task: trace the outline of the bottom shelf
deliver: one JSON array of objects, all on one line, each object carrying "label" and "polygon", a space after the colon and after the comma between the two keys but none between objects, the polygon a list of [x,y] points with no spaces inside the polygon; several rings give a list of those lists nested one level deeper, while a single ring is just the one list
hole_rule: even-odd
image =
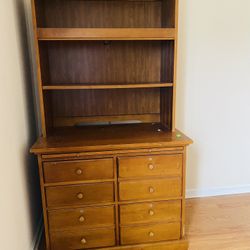
[{"label": "bottom shelf", "polygon": [[177,130],[173,132],[163,130],[160,124],[144,123],[139,124],[114,125],[100,126],[74,127],[56,128],[46,138],[40,137],[30,151],[37,154],[46,153],[73,152],[96,151],[130,149],[140,149],[160,147],[169,147],[184,146],[192,143],[192,140],[187,137],[179,131]]},{"label": "bottom shelf", "polygon": [[43,90],[85,90],[94,89],[98,90],[103,89],[125,89],[144,88],[158,88],[169,87],[173,87],[173,83],[156,82],[154,83],[131,83],[109,84],[72,84],[50,85],[46,84],[43,86]]}]

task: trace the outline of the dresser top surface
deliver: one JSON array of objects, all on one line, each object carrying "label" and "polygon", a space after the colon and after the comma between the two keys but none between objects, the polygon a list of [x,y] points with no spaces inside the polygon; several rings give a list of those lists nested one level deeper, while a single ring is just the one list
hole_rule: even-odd
[{"label": "dresser top surface", "polygon": [[36,154],[53,153],[91,151],[101,151],[120,150],[144,148],[171,147],[185,146],[191,144],[192,140],[179,131],[170,132],[162,131],[158,124],[131,124],[127,125],[94,126],[85,127],[63,128],[58,129],[47,137],[46,138],[40,137],[31,149],[31,152]]}]

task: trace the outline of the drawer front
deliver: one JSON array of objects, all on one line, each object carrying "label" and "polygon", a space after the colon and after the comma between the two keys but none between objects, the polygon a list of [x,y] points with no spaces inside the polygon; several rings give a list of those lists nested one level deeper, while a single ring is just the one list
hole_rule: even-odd
[{"label": "drawer front", "polygon": [[77,205],[92,204],[104,202],[113,202],[114,200],[113,183],[108,183],[87,184],[79,185],[60,186],[56,187],[47,187],[46,189],[47,207],[55,207],[66,206]]},{"label": "drawer front", "polygon": [[145,243],[161,241],[170,240],[176,240],[180,238],[180,223],[176,222],[174,223],[155,224],[151,225],[143,226],[125,227],[121,227],[121,243],[122,245],[129,244],[134,244]]},{"label": "drawer front", "polygon": [[140,223],[144,223],[165,222],[169,222],[180,221],[181,217],[181,201],[176,201],[157,202],[147,203],[142,203],[125,205],[121,205],[120,208],[120,224],[123,225],[128,225]]},{"label": "drawer front", "polygon": [[51,245],[52,250],[62,250],[79,249],[94,248],[114,246],[115,244],[115,232],[114,228],[101,228],[103,229],[83,230],[62,231],[60,232],[51,232],[50,236],[51,238]]},{"label": "drawer front", "polygon": [[127,157],[123,157],[119,158],[119,177],[122,178],[140,177],[151,176],[172,176],[177,175],[182,176],[182,154],[176,154],[174,155],[163,155],[145,156]]},{"label": "drawer front", "polygon": [[114,206],[102,206],[100,207],[88,207],[76,209],[72,209],[54,210],[48,212],[49,224],[50,230],[54,231],[57,230],[70,230],[80,228],[103,227],[112,226],[115,224],[114,213]]},{"label": "drawer front", "polygon": [[92,160],[70,161],[47,162],[43,164],[44,176],[45,182],[48,183],[64,182],[71,181],[94,180],[99,179],[111,179],[114,177],[113,170],[113,161],[110,157],[110,159],[98,159]]},{"label": "drawer front", "polygon": [[119,199],[122,201],[130,200],[151,199],[162,198],[173,197],[177,197],[181,196],[182,184],[182,180],[178,177],[174,177],[176,178],[158,179],[151,180],[131,181],[121,181],[119,184]]}]

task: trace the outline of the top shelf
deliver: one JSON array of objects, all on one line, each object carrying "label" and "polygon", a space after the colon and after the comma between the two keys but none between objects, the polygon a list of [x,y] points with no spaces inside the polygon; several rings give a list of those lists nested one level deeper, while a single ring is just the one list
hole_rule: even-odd
[{"label": "top shelf", "polygon": [[176,35],[174,28],[38,28],[37,31],[38,40],[48,41],[52,40],[174,40]]}]

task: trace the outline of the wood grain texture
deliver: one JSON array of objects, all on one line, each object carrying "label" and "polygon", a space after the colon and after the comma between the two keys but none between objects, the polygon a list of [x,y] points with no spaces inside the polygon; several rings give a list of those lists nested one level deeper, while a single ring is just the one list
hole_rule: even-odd
[{"label": "wood grain texture", "polygon": [[109,158],[110,159],[100,159],[76,161],[60,161],[44,163],[43,165],[44,177],[46,183],[66,182],[71,181],[80,181],[95,180],[110,179],[114,178],[113,159]]},{"label": "wood grain texture", "polygon": [[[181,239],[183,240],[175,240],[160,242],[151,243],[147,244],[140,244],[125,246],[121,246],[109,248],[99,248],[101,249],[108,250],[106,249],[119,250],[161,250],[187,250],[188,248],[188,243],[186,239]],[[43,239],[40,245],[39,250],[46,250],[44,244],[44,239]]]},{"label": "wood grain texture", "polygon": [[[109,38],[130,40],[145,39],[150,39],[151,41],[87,41],[83,42],[69,41],[39,42],[40,61],[38,66],[41,71],[41,77],[45,90],[57,89],[69,91],[47,93],[48,91],[43,93],[45,111],[43,117],[46,122],[46,135],[52,127],[65,126],[75,126],[73,120],[78,117],[77,121],[90,117],[95,120],[113,122],[113,117],[108,120],[106,116],[117,116],[114,120],[124,121],[123,115],[131,115],[137,120],[136,114],[141,115],[160,114],[156,119],[143,119],[142,122],[156,122],[160,120],[167,130],[172,128],[172,95],[167,95],[165,99],[161,97],[160,90],[154,91],[142,91],[139,96],[137,91],[131,90],[143,87],[150,89],[157,86],[162,88],[164,83],[166,87],[171,87],[173,78],[173,41],[152,41],[153,40],[174,39],[175,33],[174,22],[169,20],[174,16],[175,6],[173,0],[157,1],[52,1],[44,1],[36,0],[36,9],[38,13],[38,26],[45,27],[55,26],[60,28],[54,29],[38,29],[38,36],[51,36],[51,39],[99,39],[109,40]],[[102,29],[96,29],[94,23],[119,23],[120,17],[124,14],[120,22],[129,22],[133,28],[118,28],[110,29],[106,27]],[[127,93],[109,91],[97,93],[89,91],[82,91],[77,94],[72,95],[72,89],[113,89],[112,85],[120,89],[128,89]],[[143,27],[145,22],[150,23],[157,28]],[[103,20],[104,11],[110,8],[109,13]],[[85,113],[84,107],[90,108],[89,112]],[[163,25],[170,26],[170,28],[159,28]],[[98,8],[103,10],[97,16]],[[118,12],[119,8],[122,12],[115,18]],[[62,14],[65,18],[56,18]],[[85,23],[88,28],[82,29]],[[134,106],[136,108],[132,110],[128,109]],[[112,9],[116,14],[112,16]],[[169,82],[163,81],[170,78]],[[148,108],[148,103],[153,110]],[[125,104],[117,101],[122,100]],[[105,120],[99,119],[103,116]],[[79,17],[77,13],[82,13]],[[92,15],[88,16],[91,11]],[[115,96],[117,100],[113,100]]]},{"label": "wood grain texture", "polygon": [[175,27],[179,24],[176,21],[176,15],[178,15],[177,8],[178,10],[178,1],[174,0],[163,0],[162,3],[162,27]]},{"label": "wood grain texture", "polygon": [[186,219],[186,234],[189,241],[189,250],[243,250],[248,250],[250,245],[250,219],[249,215],[250,211],[250,194],[244,194],[242,195],[223,196],[204,198],[192,199],[188,199],[186,209],[187,214]]},{"label": "wood grain texture", "polygon": [[107,124],[113,124],[118,123],[116,124],[129,123],[159,123],[160,121],[160,114],[158,113],[152,113],[150,114],[134,114],[108,115],[86,116],[76,116],[72,117],[68,116],[60,116],[54,117],[53,124],[54,125],[54,129],[69,127],[79,127],[82,125],[94,125],[92,126],[98,125],[98,123],[109,125]]},{"label": "wood grain texture", "polygon": [[120,205],[120,225],[125,225],[142,224],[158,222],[171,222],[180,221],[181,219],[181,201],[169,201],[167,202],[155,202],[135,204],[124,205]]},{"label": "wood grain texture", "polygon": [[78,128],[64,128],[56,130],[49,138],[39,138],[36,144],[32,147],[31,152],[36,153],[57,153],[68,152],[66,153],[74,152],[103,151],[107,150],[134,149],[148,149],[152,151],[154,148],[175,147],[175,146],[180,147],[191,144],[192,140],[179,131],[172,132],[158,131],[158,129],[162,127],[158,124],[153,125],[151,124],[136,124],[132,125],[124,125],[102,126]]},{"label": "wood grain texture", "polygon": [[[71,28],[73,27],[78,28],[82,27],[89,28],[131,28],[136,27],[138,28],[175,27],[174,17],[175,13],[174,5],[175,1],[173,0],[154,1],[142,0],[136,1],[132,0],[128,1],[85,1],[49,0],[43,1],[43,5],[41,4],[41,0],[37,0],[37,7],[36,9],[39,14],[38,17],[38,27]],[[65,18],[58,18],[58,16],[62,16]]]},{"label": "wood grain texture", "polygon": [[118,169],[120,178],[128,178],[139,177],[143,178],[151,176],[182,176],[182,154],[176,155],[171,155],[151,155],[145,156],[127,157],[123,157],[119,158],[119,167]]},{"label": "wood grain texture", "polygon": [[160,107],[159,89],[149,89],[146,91],[143,89],[138,89],[134,90],[128,89],[122,90],[85,90],[87,91],[79,90],[80,91],[75,90],[64,92],[66,91],[56,91],[52,93],[53,112],[54,120],[58,117],[80,117],[103,116],[135,115],[150,114],[159,114],[160,112],[159,105]]},{"label": "wood grain texture", "polygon": [[91,184],[73,185],[53,187],[47,187],[46,189],[47,207],[58,207],[67,206],[93,204],[107,202],[114,202],[114,190],[113,183],[100,183],[98,184]]},{"label": "wood grain texture", "polygon": [[[107,91],[102,94],[103,105],[99,105],[99,94],[88,93],[72,97],[71,89],[110,89],[114,88],[123,89],[132,89],[144,87],[150,89],[155,87],[172,86],[174,77],[175,53],[176,49],[175,42],[177,20],[176,17],[178,8],[176,0],[148,1],[98,1],[34,0],[33,12],[35,41],[37,49],[37,68],[39,83],[40,104],[43,135],[47,136],[54,127],[67,125],[74,126],[73,118],[79,117],[78,121],[90,117],[99,121],[102,115],[105,120],[112,123],[113,119],[107,120],[107,115],[116,116],[115,120],[124,121],[124,115],[131,115],[136,119],[136,114],[143,115],[158,114],[157,119],[143,119],[142,122],[161,122],[167,130],[173,129],[174,94],[175,86],[169,90],[159,89],[152,96],[152,91],[148,91],[151,97],[143,95],[135,97],[132,93],[122,94]],[[121,99],[128,104],[138,105],[132,112],[126,105],[110,98],[111,95]],[[100,39],[104,41],[67,41],[39,42],[39,39],[43,40],[85,40]],[[69,97],[65,91],[59,98],[57,93],[48,93],[48,90],[56,90],[54,89],[69,90]],[[81,107],[90,107],[94,114],[83,113]],[[144,98],[148,98],[146,103],[151,103],[151,107],[155,107],[153,111],[145,106]],[[67,115],[57,115],[57,111],[68,111]],[[109,106],[111,114],[107,114],[106,104]],[[131,41],[105,41],[115,39]],[[146,39],[151,41],[134,41]],[[74,112],[82,113],[76,116]],[[89,100],[88,104],[83,100]],[[64,105],[56,105],[58,102]],[[122,109],[121,112],[115,109]]]},{"label": "wood grain texture", "polygon": [[[118,190],[114,189],[115,191],[113,204],[116,208],[116,216],[115,214],[116,222],[116,244],[120,244],[118,239],[122,237],[122,231],[124,229],[130,240],[130,236],[132,231],[138,228],[140,232],[140,234],[136,240],[136,242],[157,242],[163,240],[172,239],[172,226],[170,231],[168,230],[164,233],[164,229],[168,229],[164,224],[174,224],[179,223],[178,228],[178,237],[180,237],[181,231],[181,201],[172,200],[167,202],[166,200],[168,197],[164,193],[161,198],[152,199],[147,203],[150,207],[152,203],[161,205],[153,206],[154,210],[154,214],[149,216],[154,216],[155,214],[155,219],[150,219],[152,220],[146,218],[145,209],[144,205],[147,204],[140,197],[132,202],[128,202],[121,204],[118,199]],[[80,218],[81,216],[78,217],[80,211],[76,212],[80,209],[86,209],[85,206],[86,204],[88,209],[96,208],[98,202],[98,206],[100,206],[100,201],[97,202],[93,201],[89,203],[80,205],[71,201],[65,208],[65,204],[60,204],[55,207],[48,207],[48,214],[53,213],[54,218],[52,217],[48,220],[52,220],[56,218],[57,223],[62,223],[67,227],[63,227],[63,225],[59,226],[54,223],[54,227],[53,232],[50,232],[50,235],[54,234],[56,237],[63,234],[64,238],[60,240],[66,244],[69,242],[76,244],[75,239],[72,232],[77,236],[77,231],[81,228],[83,233],[88,232],[87,227],[99,227],[98,225],[92,224],[91,220],[95,220],[96,219],[92,216],[89,224],[80,226],[74,226],[75,220]],[[134,211],[136,218],[142,218],[140,222],[140,219],[137,224],[126,223],[119,227],[119,220],[121,221],[121,217],[123,212],[121,211],[123,206],[126,207],[132,206],[136,206],[140,209],[130,209],[131,213]],[[56,198],[60,197],[64,197],[62,201],[69,200],[65,197],[68,193],[67,189],[73,186],[71,184],[66,186],[58,187],[46,187],[46,191],[48,188],[59,189],[55,192]],[[114,171],[117,166],[117,157],[122,158],[118,154],[114,159]],[[93,186],[98,186],[100,185],[97,180],[96,183],[90,184]],[[151,156],[157,156],[152,153],[145,156],[147,158]],[[150,231],[146,234],[147,229],[154,229],[154,232]],[[155,179],[144,180],[152,183]],[[45,163],[55,162],[52,157],[50,161]],[[146,237],[149,233],[154,234],[149,237],[151,238]],[[183,246],[182,240],[177,243]],[[69,193],[79,194],[77,189],[77,192],[71,192]],[[53,244],[55,244],[56,238],[53,238]],[[132,157],[131,152],[130,155],[126,156],[127,158]],[[114,181],[115,185],[117,185],[119,181]],[[163,190],[167,190],[169,189],[163,186]],[[166,218],[166,211],[168,211],[168,218]],[[169,160],[165,159],[166,166]],[[74,187],[79,186],[84,186],[82,185],[74,185]],[[158,201],[162,199],[166,199],[163,201]],[[129,218],[129,215],[126,215],[126,218]],[[104,223],[106,223],[104,217],[103,219]],[[172,245],[176,246],[177,242]],[[176,199],[176,197],[172,197],[172,199]],[[169,154],[172,153],[170,149]],[[84,223],[85,219],[81,221]],[[106,227],[109,225],[102,225]],[[166,203],[169,206],[165,206]],[[118,206],[121,208],[118,210]],[[72,211],[69,214],[68,211]],[[102,219],[98,220],[102,222]],[[152,248],[155,245],[151,245]],[[164,149],[167,151],[169,149]],[[161,163],[163,160],[161,158]],[[161,181],[156,181],[157,183]],[[86,240],[84,237],[84,242]],[[150,247],[146,245],[145,247]],[[126,150],[124,153],[126,154]],[[76,163],[80,161],[78,160]],[[129,162],[126,164],[130,164]],[[181,184],[180,189],[181,191]],[[167,241],[166,244],[167,247]]]},{"label": "wood grain texture", "polygon": [[159,179],[140,180],[132,181],[120,181],[119,184],[119,197],[120,201],[137,200],[158,199],[162,198],[181,197],[181,193],[182,185],[181,179],[178,177],[175,178]]},{"label": "wood grain texture", "polygon": [[115,177],[115,182],[114,180],[115,188],[114,187],[115,195],[115,225],[116,241],[116,245],[120,245],[120,236],[119,223],[120,217],[119,210],[119,206],[118,201],[119,203],[118,187],[117,164],[117,159],[114,154],[113,161],[113,162]]},{"label": "wood grain texture", "polygon": [[44,187],[43,169],[42,164],[42,159],[40,155],[38,157],[38,167],[39,171],[40,185],[41,195],[43,210],[43,220],[45,233],[44,234],[45,239],[46,243],[45,242],[46,249],[50,249],[50,240],[49,229],[49,225],[47,213],[46,207],[47,207],[46,199],[46,195]]},{"label": "wood grain texture", "polygon": [[[69,90],[71,84],[75,90],[53,91],[50,95],[50,101],[47,105],[47,113],[53,114],[53,127],[61,126],[74,125],[73,120],[79,117],[90,119],[89,116],[96,121],[114,121],[112,116],[119,116],[120,121],[124,121],[123,115],[134,115],[133,120],[139,120],[140,115],[159,114],[166,111],[160,109],[160,89],[150,88],[146,91],[143,89],[116,89],[111,90],[105,89],[107,83],[122,87],[132,83],[142,87],[140,84],[145,84],[154,82],[161,86],[163,79],[161,75],[161,47],[171,47],[171,43],[166,43],[149,41],[145,42],[134,42],[114,42],[106,46],[99,42],[71,42],[63,43],[61,42],[51,43],[41,47],[41,50],[47,50],[49,61],[41,61],[42,68],[50,66],[49,75],[50,83],[46,82],[46,88],[50,88],[48,84],[52,84],[53,88],[64,88],[63,85],[67,84]],[[76,84],[80,84],[80,89],[85,83],[89,86],[93,84],[92,90],[78,91]],[[172,105],[170,96],[169,101],[163,103],[164,107],[171,112]],[[168,123],[165,127],[171,127],[171,115],[168,115],[169,119],[163,122]],[[104,90],[94,90],[96,86],[104,86]],[[148,120],[148,122],[158,122],[159,118]],[[100,120],[101,116],[106,116],[110,116],[110,120],[104,117],[104,120]],[[169,74],[165,68],[164,74]],[[117,59],[122,57],[122,61]],[[141,121],[146,122],[145,118]],[[171,79],[170,75],[167,79]]]},{"label": "wood grain texture", "polygon": [[185,237],[185,233],[186,229],[185,227],[186,217],[186,209],[185,211],[186,205],[186,198],[185,200],[186,194],[186,174],[187,156],[187,147],[185,147],[183,151],[183,165],[182,171],[183,169],[182,178],[182,202],[181,219],[182,217],[181,226],[181,236],[182,238]]},{"label": "wood grain texture", "polygon": [[[215,197],[203,198],[187,199],[186,212],[187,212],[186,221],[186,236],[189,242],[189,250],[245,250],[249,250],[250,240],[249,234],[250,228],[249,229],[250,221],[249,215],[250,207],[250,194],[244,194],[242,195],[221,196]],[[168,246],[166,242],[154,245],[143,245],[144,250],[159,250],[163,249],[166,250],[178,250],[182,249],[179,245],[176,249],[174,245]],[[133,247],[129,246],[118,249],[140,250],[142,249],[142,245]],[[40,250],[46,250],[42,245]],[[186,250],[188,248],[182,248]],[[119,248],[114,248],[115,250]]]},{"label": "wood grain texture", "polygon": [[161,83],[161,48],[171,46],[171,41],[111,41],[107,42],[99,41],[70,41],[66,42],[62,41],[56,41],[54,42],[39,42],[42,45],[41,50],[46,50],[48,54],[49,64],[46,59],[42,65],[42,67],[49,67],[49,78],[50,82],[46,81],[45,83],[54,85],[67,84],[78,84],[82,83],[91,84],[112,83],[116,84],[133,83]]},{"label": "wood grain texture", "polygon": [[79,40],[139,40],[175,40],[175,29],[159,28],[121,28],[123,29],[117,28],[91,28],[87,29],[81,28],[38,28],[38,40],[42,41]]},{"label": "wood grain texture", "polygon": [[168,81],[174,82],[173,87],[174,88],[162,88],[160,91],[160,108],[161,122],[168,130],[172,130],[173,122],[173,98],[175,85],[174,78],[174,63],[176,59],[174,55],[175,43],[170,41],[169,46],[162,46],[161,61],[161,81]]},{"label": "wood grain texture", "polygon": [[54,232],[51,233],[51,240],[52,244],[51,246],[51,250],[58,250],[81,249],[95,248],[113,246],[115,245],[115,235],[114,228],[103,228],[99,229],[83,230],[80,229],[68,231]]},{"label": "wood grain texture", "polygon": [[43,90],[73,90],[78,89],[76,90],[87,89],[122,89],[145,88],[158,88],[169,87],[173,87],[173,84],[171,83],[139,83],[135,84],[135,83],[113,84],[85,84],[69,85],[65,84],[57,85],[46,85],[46,82],[44,86],[43,85]]},{"label": "wood grain texture", "polygon": [[[185,177],[185,147],[193,142],[179,131],[173,131],[175,82],[176,50],[177,0],[123,0],[119,1],[109,0],[86,1],[72,0],[34,0],[35,38],[39,51],[37,69],[40,74],[41,100],[44,100],[44,138],[40,138],[31,151],[39,156],[47,245],[48,250],[103,248],[110,249],[142,249],[187,250],[187,243],[183,236],[185,215],[184,211]],[[87,126],[86,122],[100,123],[104,122],[110,126]],[[137,244],[128,246],[121,246],[121,244]],[[126,121],[128,125],[118,125]],[[140,244],[144,242],[153,244]]]},{"label": "wood grain texture", "polygon": [[144,243],[161,241],[168,240],[175,240],[180,238],[180,223],[168,223],[162,224],[164,223],[160,224],[156,224],[140,226],[135,226],[121,227],[121,243],[122,245],[126,244],[137,244]]},{"label": "wood grain texture", "polygon": [[130,155],[131,156],[143,155],[147,156],[148,154],[152,155],[165,154],[169,154],[171,153],[176,154],[183,153],[184,147],[182,146],[175,146],[177,147],[160,148],[156,148],[142,149],[144,148],[136,149],[129,149],[125,151],[123,150],[113,150],[112,153],[109,151],[82,152],[76,153],[69,153],[47,154],[43,154],[41,158],[45,161],[52,160],[74,160],[85,159],[89,157],[92,158],[109,157],[113,155],[115,155],[118,157]]},{"label": "wood grain texture", "polygon": [[115,219],[114,206],[101,206],[97,207],[86,207],[74,209],[52,210],[48,211],[49,225],[50,231],[64,231],[78,229],[86,230],[86,228],[95,228],[106,227],[115,225]]}]

